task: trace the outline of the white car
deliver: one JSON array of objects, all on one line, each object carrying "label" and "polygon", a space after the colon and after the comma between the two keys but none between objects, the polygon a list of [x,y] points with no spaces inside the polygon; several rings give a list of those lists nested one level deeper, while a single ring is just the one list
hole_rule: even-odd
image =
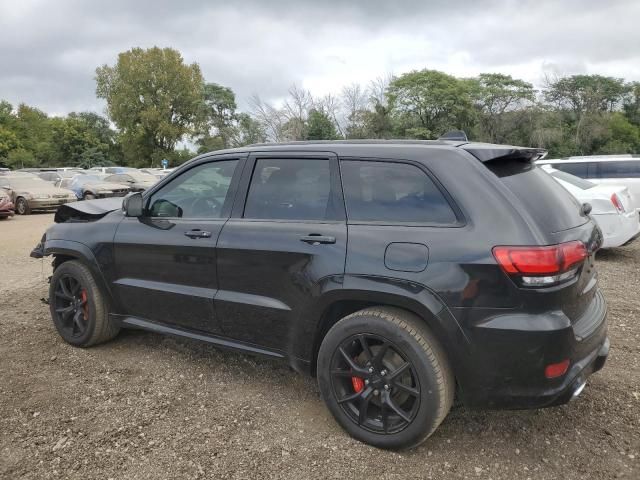
[{"label": "white car", "polygon": [[640,234],[640,217],[634,206],[634,199],[628,188],[622,185],[598,185],[547,165],[541,167],[575,197],[579,203],[589,203],[592,208],[590,214],[600,228],[603,234],[603,248],[617,247],[626,244]]},{"label": "white car", "polygon": [[549,165],[557,169],[600,185],[621,185],[627,187],[634,200],[634,208],[640,211],[640,157],[632,155],[604,155],[600,156],[576,156],[565,159],[545,159],[537,161],[537,165]]}]

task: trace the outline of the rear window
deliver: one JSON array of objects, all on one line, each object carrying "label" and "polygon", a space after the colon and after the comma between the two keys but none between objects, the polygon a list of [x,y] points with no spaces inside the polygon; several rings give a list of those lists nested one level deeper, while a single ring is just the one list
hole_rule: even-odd
[{"label": "rear window", "polygon": [[640,178],[640,161],[634,161],[607,161],[599,162],[599,169],[600,167],[599,176],[601,178]]},{"label": "rear window", "polygon": [[566,182],[574,186],[583,190],[587,190],[596,186],[596,184],[592,182],[562,171],[554,171],[550,173],[554,177],[558,179]]},{"label": "rear window", "polygon": [[485,162],[485,164],[519,200],[539,226],[547,232],[556,232],[565,230],[585,224],[588,219],[580,214],[580,204],[569,192],[539,167],[527,161],[516,160]]}]

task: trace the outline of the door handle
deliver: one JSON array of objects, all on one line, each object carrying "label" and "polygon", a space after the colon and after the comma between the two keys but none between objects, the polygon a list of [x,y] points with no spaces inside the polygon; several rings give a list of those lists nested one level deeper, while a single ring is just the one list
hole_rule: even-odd
[{"label": "door handle", "polygon": [[211,232],[195,229],[193,230],[184,232],[184,235],[188,237],[193,239],[202,238],[210,238],[212,234],[211,233]]},{"label": "door handle", "polygon": [[305,236],[300,237],[300,241],[314,245],[321,244],[335,244],[337,239],[333,236],[325,236],[318,234],[310,234]]}]

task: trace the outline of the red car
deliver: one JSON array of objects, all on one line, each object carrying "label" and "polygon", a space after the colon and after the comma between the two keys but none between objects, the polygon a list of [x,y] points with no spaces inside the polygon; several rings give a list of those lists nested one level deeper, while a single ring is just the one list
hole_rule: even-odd
[{"label": "red car", "polygon": [[4,192],[0,189],[0,220],[14,215],[14,205],[12,202],[10,197]]}]

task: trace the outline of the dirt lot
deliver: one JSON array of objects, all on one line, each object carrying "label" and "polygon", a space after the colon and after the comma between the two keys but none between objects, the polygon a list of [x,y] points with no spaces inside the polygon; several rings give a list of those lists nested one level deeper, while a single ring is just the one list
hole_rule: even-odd
[{"label": "dirt lot", "polygon": [[640,243],[599,254],[599,271],[610,309],[611,356],[604,370],[591,378],[581,397],[568,406],[536,411],[512,412],[469,411],[456,407],[435,434],[415,451],[398,453],[381,451],[356,442],[343,433],[323,407],[314,379],[302,377],[283,365],[238,354],[222,352],[206,345],[139,332],[124,332],[113,342],[83,351],[61,342],[50,321],[47,307],[39,300],[46,295],[45,276],[49,274],[49,266],[28,257],[53,215],[33,215],[0,222],[0,478],[147,478],[420,478],[565,479],[640,478]]}]

